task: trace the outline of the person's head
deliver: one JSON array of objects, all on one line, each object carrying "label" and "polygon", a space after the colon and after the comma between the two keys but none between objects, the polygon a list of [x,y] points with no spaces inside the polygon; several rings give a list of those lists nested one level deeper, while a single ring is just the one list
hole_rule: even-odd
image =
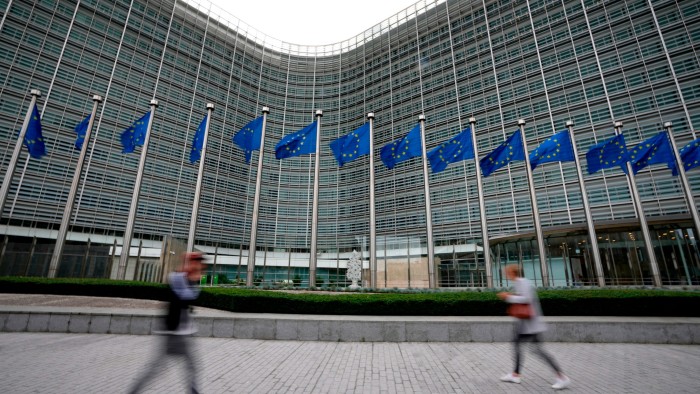
[{"label": "person's head", "polygon": [[184,271],[187,275],[189,280],[194,281],[199,281],[201,277],[201,273],[203,268],[203,263],[206,257],[200,252],[188,252],[184,254],[182,270],[183,273]]},{"label": "person's head", "polygon": [[507,265],[504,269],[505,274],[508,280],[514,280],[520,277],[522,277],[522,273],[520,267],[516,264],[509,264],[511,265]]}]

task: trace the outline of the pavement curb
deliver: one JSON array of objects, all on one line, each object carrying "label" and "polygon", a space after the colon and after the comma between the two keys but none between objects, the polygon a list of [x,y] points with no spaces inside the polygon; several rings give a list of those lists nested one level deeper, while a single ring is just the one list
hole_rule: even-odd
[{"label": "pavement curb", "polygon": [[[513,319],[505,317],[437,316],[344,316],[264,314],[249,314],[207,310],[195,310],[195,320],[199,331],[194,336],[202,337],[277,340],[352,342],[508,342],[513,338]],[[604,317],[550,317],[546,319],[549,329],[544,335],[545,341],[558,342],[668,344],[700,344],[700,318]],[[163,318],[161,310],[144,310],[116,311],[105,308],[88,308],[70,311],[66,308],[26,307],[0,307],[0,332],[100,333],[105,334],[146,335],[157,334]]]}]

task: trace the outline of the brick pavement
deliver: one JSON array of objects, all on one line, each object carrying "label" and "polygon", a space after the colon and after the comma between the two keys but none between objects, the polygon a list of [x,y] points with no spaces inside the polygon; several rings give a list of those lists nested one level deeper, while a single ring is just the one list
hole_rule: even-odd
[{"label": "brick pavement", "polygon": [[[517,385],[499,382],[498,377],[511,369],[511,344],[504,343],[390,343],[283,341],[207,338],[193,338],[199,367],[200,387],[204,393],[454,393],[533,393],[552,392],[553,375],[541,361],[528,352],[525,359],[523,384]],[[0,333],[0,392],[9,393],[124,393],[153,358],[159,347],[160,336],[34,333]],[[700,393],[700,346],[673,345],[549,343],[544,347],[552,353],[572,379],[570,393]],[[183,363],[172,358],[166,365],[167,370],[155,378],[147,387],[146,393],[170,393],[185,392]]]}]

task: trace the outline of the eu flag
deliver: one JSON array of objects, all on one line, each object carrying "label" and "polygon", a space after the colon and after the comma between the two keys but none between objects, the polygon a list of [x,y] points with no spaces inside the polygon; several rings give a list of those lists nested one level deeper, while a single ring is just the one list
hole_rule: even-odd
[{"label": "eu flag", "polygon": [[629,159],[623,134],[618,134],[612,138],[592,146],[586,154],[589,175],[601,170],[614,167],[619,165],[626,173],[626,168],[625,164]]},{"label": "eu flag", "polygon": [[570,135],[568,129],[555,134],[543,142],[531,152],[529,156],[531,169],[535,169],[540,164],[559,161],[575,161]]},{"label": "eu flag", "polygon": [[24,138],[24,143],[28,150],[31,157],[38,159],[46,155],[46,151],[42,133],[42,127],[40,122],[40,118],[36,104],[35,103]]},{"label": "eu flag", "polygon": [[387,168],[392,169],[397,164],[422,154],[421,135],[420,124],[418,124],[404,137],[385,145],[381,150],[380,155],[383,162]]},{"label": "eu flag", "polygon": [[505,141],[500,145],[496,149],[480,160],[480,165],[484,178],[502,167],[509,165],[511,161],[521,160],[525,160],[525,155],[523,147],[522,133],[520,129],[518,129]]},{"label": "eu flag", "polygon": [[121,140],[123,147],[122,153],[130,153],[134,151],[136,146],[142,146],[144,143],[151,112],[149,111],[143,115],[143,116],[122,132],[121,136]]},{"label": "eu flag", "polygon": [[263,117],[261,116],[250,122],[234,135],[233,142],[242,149],[244,150],[246,163],[249,163],[254,150],[259,150],[261,146],[262,133]]},{"label": "eu flag", "polygon": [[315,121],[295,133],[287,135],[281,139],[275,148],[276,158],[281,159],[307,154],[316,153],[317,129],[317,122]]},{"label": "eu flag", "polygon": [[75,143],[75,148],[81,151],[89,124],[89,122],[91,115],[88,115],[85,119],[78,124],[74,129],[77,136]]},{"label": "eu flag", "polygon": [[208,115],[204,117],[195,133],[190,154],[190,162],[194,163],[199,160],[200,160],[203,148],[205,133],[207,122]]},{"label": "eu flag", "polygon": [[[700,137],[688,144],[679,151],[683,165],[685,171],[688,171],[699,166],[700,166]],[[672,169],[674,175],[678,175],[678,171],[674,164],[674,166]]]},{"label": "eu flag", "polygon": [[451,163],[474,158],[474,152],[470,127],[467,128],[447,141],[429,151],[427,155],[433,173],[441,172]]},{"label": "eu flag", "polygon": [[370,153],[369,140],[370,135],[369,130],[370,130],[369,123],[365,123],[354,131],[331,142],[330,147],[340,167],[341,167],[346,163],[354,160],[360,156],[365,155]]},{"label": "eu flag", "polygon": [[674,166],[675,160],[672,148],[665,130],[656,135],[640,143],[629,151],[630,161],[634,174],[649,165],[666,163],[671,170]]}]

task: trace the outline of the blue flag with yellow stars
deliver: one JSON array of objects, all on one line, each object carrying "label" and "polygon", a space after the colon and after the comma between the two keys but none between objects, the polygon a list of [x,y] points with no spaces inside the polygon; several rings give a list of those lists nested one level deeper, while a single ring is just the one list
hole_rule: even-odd
[{"label": "blue flag with yellow stars", "polygon": [[521,130],[518,129],[505,141],[493,151],[479,161],[483,176],[486,177],[502,167],[509,165],[511,161],[525,160],[525,155],[523,147],[522,134]]},{"label": "blue flag with yellow stars", "polygon": [[24,138],[24,143],[28,150],[30,157],[38,159],[46,155],[46,151],[42,133],[42,125],[41,127],[39,112],[35,103]]},{"label": "blue flag with yellow stars", "polygon": [[316,153],[317,129],[317,122],[315,121],[295,133],[287,135],[280,140],[275,149],[276,158],[281,159],[307,154]]},{"label": "blue flag with yellow stars", "polygon": [[[700,166],[700,137],[688,144],[679,151],[683,165],[684,170],[688,171],[699,166]],[[678,171],[674,164],[672,169],[673,175],[678,175]]]},{"label": "blue flag with yellow stars", "polygon": [[254,150],[259,150],[261,146],[262,133],[263,117],[261,116],[250,122],[234,135],[233,142],[242,149],[244,150],[246,163],[249,163]]},{"label": "blue flag with yellow stars", "polygon": [[626,173],[626,167],[625,163],[630,160],[628,154],[623,134],[618,134],[612,138],[592,146],[586,154],[588,173],[592,174],[601,170],[614,167],[619,165]]},{"label": "blue flag with yellow stars", "polygon": [[151,112],[149,111],[136,121],[129,127],[122,132],[121,136],[121,140],[123,147],[122,153],[130,153],[134,151],[136,146],[142,146],[144,143]]},{"label": "blue flag with yellow stars", "polygon": [[387,168],[392,169],[397,164],[422,154],[421,135],[420,124],[418,124],[404,137],[383,146],[380,153],[381,159]]},{"label": "blue flag with yellow stars", "polygon": [[365,155],[370,153],[369,141],[370,133],[369,123],[365,123],[354,131],[331,142],[330,147],[340,167],[341,167],[346,163],[356,159],[360,156]]},{"label": "blue flag with yellow stars", "polygon": [[575,161],[574,153],[569,132],[568,129],[555,134],[543,142],[531,152],[529,156],[531,169],[535,169],[540,164],[551,162]]},{"label": "blue flag with yellow stars", "polygon": [[451,163],[474,158],[474,152],[470,127],[467,128],[447,141],[437,146],[427,153],[427,157],[429,161],[433,173],[441,172]]},{"label": "blue flag with yellow stars", "polygon": [[672,148],[665,130],[656,135],[640,143],[629,151],[630,162],[635,175],[642,169],[649,165],[666,163],[671,170],[675,164],[675,160]]},{"label": "blue flag with yellow stars", "polygon": [[190,155],[190,162],[194,163],[199,160],[200,160],[203,148],[205,133],[207,122],[208,116],[205,116],[201,122],[195,133],[192,144]]},{"label": "blue flag with yellow stars", "polygon": [[76,140],[74,145],[76,149],[81,150],[83,145],[89,124],[89,122],[91,115],[88,115],[85,119],[78,124],[74,129],[77,136]]}]

